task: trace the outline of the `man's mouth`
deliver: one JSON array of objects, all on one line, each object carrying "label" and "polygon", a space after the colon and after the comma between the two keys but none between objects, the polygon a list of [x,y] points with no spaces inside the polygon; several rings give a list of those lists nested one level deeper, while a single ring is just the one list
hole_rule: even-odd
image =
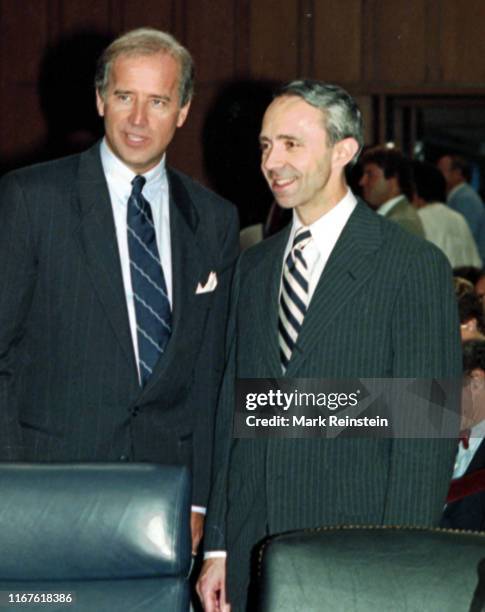
[{"label": "man's mouth", "polygon": [[273,178],[271,182],[271,187],[273,191],[282,191],[284,190],[291,185],[296,181],[296,177],[293,177],[289,178]]},{"label": "man's mouth", "polygon": [[140,135],[129,133],[125,133],[125,138],[128,143],[137,146],[135,145],[140,145],[145,143],[148,139],[145,137]]}]

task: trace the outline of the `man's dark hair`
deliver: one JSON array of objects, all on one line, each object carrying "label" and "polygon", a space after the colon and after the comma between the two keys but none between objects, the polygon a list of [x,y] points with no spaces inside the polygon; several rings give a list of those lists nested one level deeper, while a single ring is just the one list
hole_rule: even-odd
[{"label": "man's dark hair", "polygon": [[412,199],[414,191],[411,163],[398,149],[382,146],[378,146],[367,150],[363,155],[361,159],[362,165],[371,164],[375,164],[383,170],[386,179],[396,177],[401,191],[408,199]]},{"label": "man's dark hair", "polygon": [[446,182],[442,173],[435,166],[428,162],[416,160],[412,162],[412,169],[415,191],[418,197],[422,198],[426,203],[437,202],[446,202]]},{"label": "man's dark hair", "polygon": [[485,371],[485,340],[471,340],[463,343],[463,369],[465,373],[470,374],[474,369],[478,368]]},{"label": "man's dark hair", "polygon": [[461,266],[453,269],[453,276],[462,278],[468,280],[474,287],[481,277],[485,275],[485,270],[477,267],[471,266]]},{"label": "man's dark hair", "polygon": [[459,295],[457,295],[458,310],[460,323],[463,324],[473,319],[475,319],[477,323],[477,328],[481,333],[485,333],[485,318],[482,303],[480,299],[472,289],[463,292]]}]

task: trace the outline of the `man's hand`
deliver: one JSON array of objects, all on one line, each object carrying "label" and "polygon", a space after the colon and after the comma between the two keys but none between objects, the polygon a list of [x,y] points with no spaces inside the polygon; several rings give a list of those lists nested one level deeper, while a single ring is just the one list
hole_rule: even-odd
[{"label": "man's hand", "polygon": [[226,601],[225,586],[226,564],[226,558],[218,558],[205,559],[197,584],[197,592],[203,605],[205,612],[231,612],[231,607]]},{"label": "man's hand", "polygon": [[201,513],[192,511],[191,516],[190,522],[192,542],[192,554],[195,556],[197,553],[198,548],[203,535],[204,523],[205,516]]}]

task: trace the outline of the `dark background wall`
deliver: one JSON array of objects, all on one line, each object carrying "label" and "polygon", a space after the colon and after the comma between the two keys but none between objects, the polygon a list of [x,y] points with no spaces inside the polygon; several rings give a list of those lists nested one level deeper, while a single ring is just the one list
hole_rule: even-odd
[{"label": "dark background wall", "polygon": [[[485,4],[484,0],[239,0],[0,0],[0,162],[2,169],[82,148],[96,136],[99,126],[94,113],[94,96],[91,84],[94,54],[114,35],[131,28],[147,25],[171,31],[194,55],[197,71],[196,95],[189,120],[170,149],[170,163],[223,192],[231,171],[237,171],[241,190],[255,163],[245,161],[253,144],[271,83],[305,75],[341,84],[357,97],[365,114],[367,143],[393,139],[410,151],[422,137],[439,139],[440,132],[455,128],[456,145],[471,139],[472,154],[482,155],[485,89]],[[440,123],[429,109],[451,109]],[[231,150],[242,150],[244,154],[234,161],[229,159]],[[222,167],[219,178],[213,174],[216,166]]]}]

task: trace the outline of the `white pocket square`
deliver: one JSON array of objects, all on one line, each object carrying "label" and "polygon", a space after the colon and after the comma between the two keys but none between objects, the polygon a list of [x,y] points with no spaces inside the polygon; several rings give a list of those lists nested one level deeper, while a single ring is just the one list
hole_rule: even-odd
[{"label": "white pocket square", "polygon": [[217,275],[214,271],[211,271],[205,284],[203,285],[199,282],[196,289],[196,294],[201,294],[211,292],[215,290],[218,284]]}]

